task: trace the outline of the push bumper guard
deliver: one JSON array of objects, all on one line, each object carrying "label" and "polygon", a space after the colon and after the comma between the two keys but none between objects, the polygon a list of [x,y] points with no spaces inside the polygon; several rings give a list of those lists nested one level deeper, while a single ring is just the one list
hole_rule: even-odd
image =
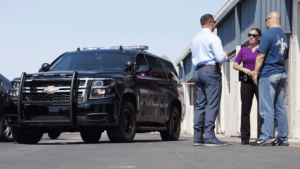
[{"label": "push bumper guard", "polygon": [[[35,77],[32,75],[28,75],[24,72],[21,76],[19,91],[17,109],[18,122],[21,127],[24,124],[69,124],[75,126],[77,123],[77,103],[76,96],[77,94],[76,89],[78,89],[77,77],[78,75],[77,71],[73,71],[75,72],[66,73],[65,76],[69,77],[71,76],[72,77],[71,81],[70,92],[70,97],[69,101],[57,101],[59,102],[51,101],[22,101],[23,89],[26,78],[30,77],[28,78]],[[67,105],[69,104],[69,118],[68,120],[56,119],[58,120],[53,119],[49,120],[28,120],[22,119],[22,108],[24,108],[24,104],[38,104],[43,105],[47,104],[54,105],[58,105],[62,104]]]}]

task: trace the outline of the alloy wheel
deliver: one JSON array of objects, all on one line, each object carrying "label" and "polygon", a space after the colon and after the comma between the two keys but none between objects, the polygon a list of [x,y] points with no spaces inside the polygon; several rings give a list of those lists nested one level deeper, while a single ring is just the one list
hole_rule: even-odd
[{"label": "alloy wheel", "polygon": [[12,128],[8,126],[8,123],[6,119],[5,120],[3,126],[5,135],[7,138],[12,139],[13,137],[12,132]]},{"label": "alloy wheel", "polygon": [[133,123],[132,117],[131,113],[127,110],[123,113],[122,120],[122,128],[124,132],[126,135],[130,135],[132,131]]},{"label": "alloy wheel", "polygon": [[179,116],[178,118],[177,114],[173,114],[172,117],[172,124],[174,135],[177,135],[179,131],[179,125],[180,125],[178,121]]}]

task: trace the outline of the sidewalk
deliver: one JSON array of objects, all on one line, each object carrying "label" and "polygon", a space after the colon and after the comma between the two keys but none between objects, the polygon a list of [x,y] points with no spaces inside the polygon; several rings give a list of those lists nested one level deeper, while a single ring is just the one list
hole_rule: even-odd
[{"label": "sidewalk", "polygon": [[[240,142],[240,138],[238,137],[225,137],[224,135],[220,134],[216,134],[216,137],[223,141],[234,142]],[[290,146],[293,147],[300,147],[300,139],[289,139]],[[192,137],[194,136],[186,133],[181,133],[181,136],[184,137]],[[256,140],[256,138],[251,138],[250,141],[251,142]]]}]

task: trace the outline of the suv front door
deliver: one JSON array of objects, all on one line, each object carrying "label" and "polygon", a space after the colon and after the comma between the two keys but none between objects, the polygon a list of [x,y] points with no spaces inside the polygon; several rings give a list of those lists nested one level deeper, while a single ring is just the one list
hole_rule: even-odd
[{"label": "suv front door", "polygon": [[[158,110],[158,109],[156,105],[157,103],[156,98],[157,92],[154,79],[151,77],[151,73],[139,72],[135,74],[137,75],[136,79],[138,95],[138,105],[139,103],[137,114],[137,122],[140,123],[146,123],[155,121],[154,117]],[[139,54],[136,56],[135,65],[135,71],[138,71],[140,66],[143,65],[148,65],[148,63],[145,58],[144,54]]]},{"label": "suv front door", "polygon": [[7,93],[6,88],[2,80],[0,78],[0,113],[6,104],[7,100]]}]

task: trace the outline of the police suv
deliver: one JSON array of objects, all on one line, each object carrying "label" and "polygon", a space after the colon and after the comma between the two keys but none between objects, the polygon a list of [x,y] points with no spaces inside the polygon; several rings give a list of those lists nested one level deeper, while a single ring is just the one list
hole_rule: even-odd
[{"label": "police suv", "polygon": [[61,55],[50,64],[44,63],[38,73],[23,73],[20,78],[17,78],[12,81],[12,88],[10,92],[10,98],[14,103],[17,108],[15,112],[11,112],[7,116],[8,124],[12,127],[13,135],[16,141],[20,143],[34,144],[39,142],[45,132],[53,131],[60,132],[80,132],[81,137],[85,142],[90,143],[98,142],[105,129],[109,138],[113,142],[129,142],[133,140],[136,133],[141,132],[148,132],[159,131],[163,140],[178,140],[180,133],[180,125],[184,118],[183,90],[173,64],[169,61],[162,58],[146,52],[148,46],[115,46],[113,47],[90,47],[72,52],[67,52]]}]

